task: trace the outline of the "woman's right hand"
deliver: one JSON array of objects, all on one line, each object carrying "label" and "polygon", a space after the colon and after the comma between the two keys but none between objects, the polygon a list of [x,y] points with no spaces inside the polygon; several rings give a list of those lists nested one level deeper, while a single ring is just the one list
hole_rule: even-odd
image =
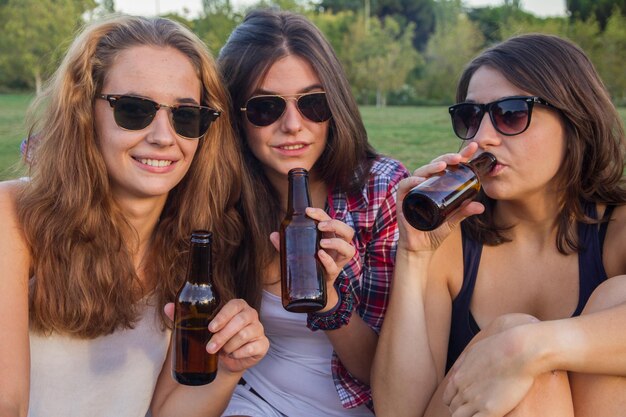
[{"label": "woman's right hand", "polygon": [[[269,347],[269,341],[265,335],[263,326],[260,321],[257,311],[241,299],[234,299],[227,302],[220,310],[209,324],[209,329],[213,334],[207,348],[207,352],[219,354],[218,368],[231,373],[240,373],[257,364],[265,355]],[[168,303],[165,307],[166,314],[173,320],[174,303]]]},{"label": "woman's right hand", "polygon": [[483,204],[476,202],[466,202],[457,210],[438,228],[429,232],[420,231],[412,227],[405,218],[402,209],[402,203],[407,194],[416,186],[435,174],[442,171],[449,165],[456,165],[462,162],[466,162],[477,151],[477,145],[474,141],[457,153],[450,153],[439,156],[427,164],[415,170],[412,176],[401,181],[397,193],[397,214],[399,233],[398,249],[402,249],[412,252],[428,252],[437,249],[445,239],[460,223],[464,219],[469,216],[482,213],[484,209]]}]

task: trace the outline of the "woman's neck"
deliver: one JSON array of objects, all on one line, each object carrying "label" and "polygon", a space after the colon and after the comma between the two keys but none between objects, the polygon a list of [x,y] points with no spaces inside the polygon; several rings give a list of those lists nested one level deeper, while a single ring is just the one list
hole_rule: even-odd
[{"label": "woman's neck", "polygon": [[538,237],[544,237],[552,236],[556,231],[559,214],[562,209],[562,203],[557,195],[554,194],[548,197],[545,196],[525,199],[523,201],[503,200],[497,201],[494,214],[497,224],[508,226],[512,226],[510,232],[513,238],[518,234],[526,234],[527,231]]},{"label": "woman's neck", "polygon": [[116,199],[116,201],[130,227],[127,238],[129,249],[135,259],[137,265],[145,254],[146,249],[161,215],[167,199],[167,195],[156,198],[148,199]]}]

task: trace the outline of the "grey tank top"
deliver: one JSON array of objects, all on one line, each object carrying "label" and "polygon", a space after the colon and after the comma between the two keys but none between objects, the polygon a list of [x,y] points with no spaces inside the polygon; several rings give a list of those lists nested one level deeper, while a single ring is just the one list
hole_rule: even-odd
[{"label": "grey tank top", "polygon": [[31,357],[29,417],[143,417],[147,413],[156,383],[168,350],[170,331],[161,330],[154,306],[144,301],[141,319],[134,329],[121,330],[95,339],[80,339],[58,334],[43,336],[30,331],[30,351]]},{"label": "grey tank top", "polygon": [[343,408],[334,384],[331,369],[332,346],[327,337],[322,331],[313,332],[306,327],[307,314],[287,312],[282,306],[280,297],[267,291],[263,291],[260,318],[267,336],[270,341],[270,346],[267,354],[257,365],[247,370],[243,376],[247,384],[275,409],[290,417],[374,416],[364,405],[351,409]]}]

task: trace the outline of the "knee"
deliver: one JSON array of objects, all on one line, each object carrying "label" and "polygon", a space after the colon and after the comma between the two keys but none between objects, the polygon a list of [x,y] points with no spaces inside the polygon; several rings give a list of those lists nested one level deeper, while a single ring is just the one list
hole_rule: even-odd
[{"label": "knee", "polygon": [[604,310],[618,305],[626,301],[626,275],[620,275],[608,279],[596,288],[587,302],[583,311],[583,314],[587,314]]}]

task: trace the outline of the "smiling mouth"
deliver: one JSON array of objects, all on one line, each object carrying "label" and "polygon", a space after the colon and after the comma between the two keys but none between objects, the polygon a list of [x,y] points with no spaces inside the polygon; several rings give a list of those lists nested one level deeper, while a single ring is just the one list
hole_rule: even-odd
[{"label": "smiling mouth", "polygon": [[303,144],[295,144],[293,145],[289,145],[281,146],[278,148],[285,150],[296,150],[304,148],[306,146]]},{"label": "smiling mouth", "polygon": [[165,160],[147,159],[139,159],[137,160],[143,164],[154,167],[166,167],[172,164],[173,161],[169,160]]}]

